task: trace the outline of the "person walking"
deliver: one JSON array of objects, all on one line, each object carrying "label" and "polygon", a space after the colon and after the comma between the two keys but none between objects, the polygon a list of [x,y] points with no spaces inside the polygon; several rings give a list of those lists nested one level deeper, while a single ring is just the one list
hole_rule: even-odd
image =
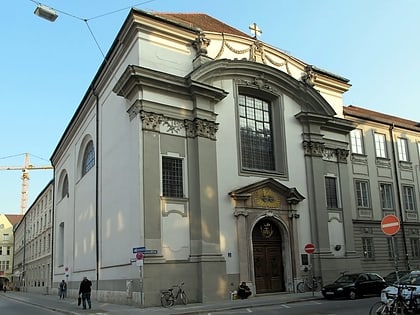
[{"label": "person walking", "polygon": [[79,293],[79,297],[81,294],[83,309],[86,309],[86,303],[89,307],[90,310],[91,308],[91,290],[92,282],[85,277],[83,277],[83,279],[81,283],[80,284]]},{"label": "person walking", "polygon": [[66,280],[62,280],[62,281],[59,286],[59,299],[64,299],[66,295],[67,285],[65,281]]}]

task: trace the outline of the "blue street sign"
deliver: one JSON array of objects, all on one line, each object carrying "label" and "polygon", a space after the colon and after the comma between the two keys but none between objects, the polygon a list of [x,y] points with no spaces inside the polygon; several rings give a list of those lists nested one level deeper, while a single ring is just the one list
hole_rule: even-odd
[{"label": "blue street sign", "polygon": [[139,252],[144,252],[146,250],[144,246],[142,247],[134,247],[133,250],[133,254],[135,254]]}]

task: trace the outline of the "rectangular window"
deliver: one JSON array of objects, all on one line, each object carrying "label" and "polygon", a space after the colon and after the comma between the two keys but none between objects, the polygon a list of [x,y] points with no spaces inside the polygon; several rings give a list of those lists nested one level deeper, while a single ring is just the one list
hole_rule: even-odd
[{"label": "rectangular window", "polygon": [[65,255],[64,251],[64,247],[65,239],[64,240],[65,234],[65,229],[64,222],[61,222],[59,225],[58,231],[57,252],[56,251],[57,259],[57,265],[59,266],[63,266],[64,264],[64,255]]},{"label": "rectangular window", "polygon": [[403,186],[403,197],[404,209],[407,211],[415,211],[416,209],[415,199],[414,192],[414,188],[411,186]]},{"label": "rectangular window", "polygon": [[416,258],[420,257],[420,240],[417,238],[411,238],[410,241],[411,247],[411,251],[412,257],[416,257]]},{"label": "rectangular window", "polygon": [[334,177],[329,176],[325,177],[325,184],[326,194],[327,208],[333,209],[334,208],[338,208],[339,206],[338,197],[337,182],[335,177]]},{"label": "rectangular window", "polygon": [[374,135],[375,145],[376,157],[383,158],[387,158],[386,143],[386,138],[384,134],[375,133]]},{"label": "rectangular window", "polygon": [[0,255],[3,255],[3,248],[4,247],[0,246]]},{"label": "rectangular window", "polygon": [[408,144],[407,139],[403,138],[398,138],[397,140],[397,144],[399,161],[403,161],[407,162],[409,161],[408,154]]},{"label": "rectangular window", "polygon": [[380,192],[381,202],[381,206],[383,210],[390,210],[394,209],[393,200],[393,196],[392,185],[388,183],[380,183]]},{"label": "rectangular window", "polygon": [[369,182],[365,181],[356,180],[355,182],[356,198],[356,204],[358,208],[370,208],[369,187],[368,183]]},{"label": "rectangular window", "polygon": [[9,241],[9,234],[3,234],[3,241]]},{"label": "rectangular window", "polygon": [[361,154],[363,154],[362,134],[362,130],[358,129],[355,129],[350,132],[351,147],[352,153]]},{"label": "rectangular window", "polygon": [[179,158],[164,156],[162,159],[162,179],[163,197],[179,198],[184,198],[183,189],[183,159]]},{"label": "rectangular window", "polygon": [[373,238],[368,237],[362,238],[363,256],[366,258],[371,259],[375,258],[374,257]]},{"label": "rectangular window", "polygon": [[239,116],[240,132],[241,154],[242,166],[247,169],[268,170],[275,170],[274,153],[273,137],[271,117],[271,108],[270,103],[255,97],[243,95],[239,95]]},{"label": "rectangular window", "polygon": [[7,246],[6,255],[9,256],[10,256],[11,252],[11,247],[9,246]]}]

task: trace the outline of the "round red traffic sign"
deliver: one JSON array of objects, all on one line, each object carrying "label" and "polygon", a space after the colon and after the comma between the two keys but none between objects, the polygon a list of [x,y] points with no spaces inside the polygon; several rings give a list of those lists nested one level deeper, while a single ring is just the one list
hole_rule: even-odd
[{"label": "round red traffic sign", "polygon": [[310,254],[314,253],[315,249],[315,248],[314,244],[309,243],[305,245],[305,249],[304,247],[306,253]]},{"label": "round red traffic sign", "polygon": [[141,252],[137,252],[136,255],[136,259],[138,260],[142,260],[143,258],[143,253]]},{"label": "round red traffic sign", "polygon": [[381,224],[381,228],[383,232],[387,235],[391,236],[395,234],[399,231],[400,227],[400,223],[398,217],[397,217],[394,215],[387,215],[382,219]]}]

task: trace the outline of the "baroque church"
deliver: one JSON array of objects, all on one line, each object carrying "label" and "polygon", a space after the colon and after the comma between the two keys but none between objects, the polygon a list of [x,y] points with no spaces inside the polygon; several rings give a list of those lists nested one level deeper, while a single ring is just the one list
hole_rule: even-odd
[{"label": "baroque church", "polygon": [[[66,276],[70,294],[76,294],[81,279],[86,276],[92,281],[94,298],[111,302],[126,302],[148,306],[160,304],[160,291],[183,281],[190,302],[205,302],[229,298],[240,282],[245,281],[252,288],[253,294],[294,292],[298,281],[310,274],[325,282],[333,280],[344,270],[358,271],[368,269],[392,270],[392,260],[379,266],[374,264],[373,243],[362,240],[380,232],[381,208],[373,209],[374,198],[367,204],[360,205],[366,186],[355,190],[355,176],[363,177],[362,184],[370,179],[368,145],[363,146],[365,151],[353,154],[353,141],[362,139],[350,135],[369,116],[343,105],[343,95],[351,86],[348,79],[308,64],[260,40],[257,35],[251,36],[205,14],[175,14],[153,13],[132,9],[50,158],[54,168],[54,225],[53,280],[56,285]],[[420,138],[414,124],[407,123],[400,126],[411,129],[415,137]],[[391,162],[380,166],[390,169],[390,178],[396,174]],[[304,251],[307,244],[313,244],[314,253]],[[366,137],[372,128],[359,128]],[[387,213],[398,212],[395,204]]]}]

